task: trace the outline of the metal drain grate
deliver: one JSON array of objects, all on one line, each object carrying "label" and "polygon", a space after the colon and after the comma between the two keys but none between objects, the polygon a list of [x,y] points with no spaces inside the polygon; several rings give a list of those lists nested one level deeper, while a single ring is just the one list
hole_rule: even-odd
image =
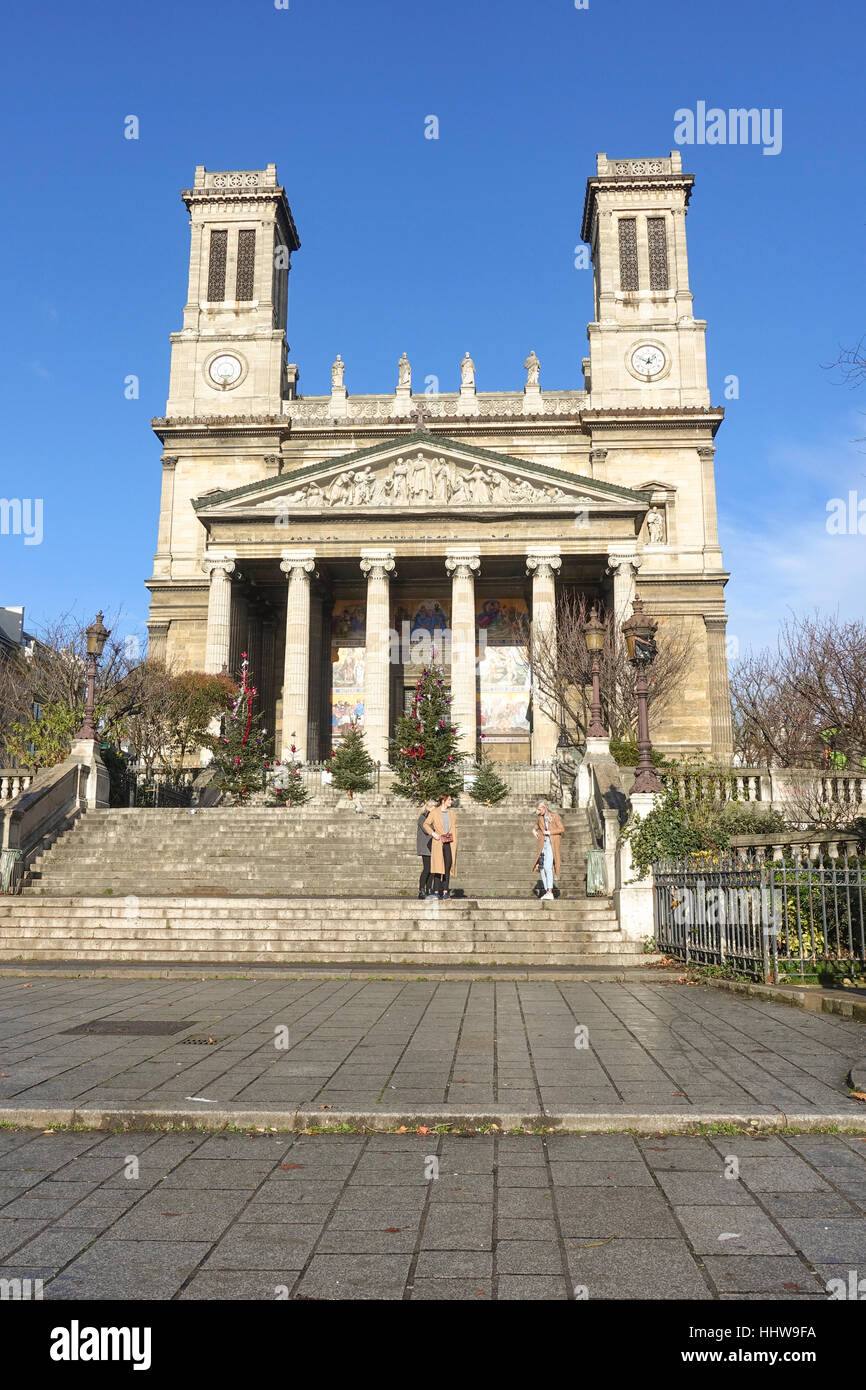
[{"label": "metal drain grate", "polygon": [[63,1031],[65,1035],[83,1035],[158,1036],[174,1034],[194,1026],[194,1022],[190,1020],[133,1020],[97,1019]]},{"label": "metal drain grate", "polygon": [[234,1035],[228,1035],[217,1037],[210,1035],[194,1035],[179,1040],[181,1044],[210,1045],[216,1045],[224,1042]]}]

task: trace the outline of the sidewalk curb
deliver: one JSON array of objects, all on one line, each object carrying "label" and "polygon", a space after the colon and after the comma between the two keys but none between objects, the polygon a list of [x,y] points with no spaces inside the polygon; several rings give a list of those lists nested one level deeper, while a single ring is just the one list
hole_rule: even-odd
[{"label": "sidewalk curb", "polygon": [[293,1108],[270,1110],[228,1106],[198,1110],[164,1107],[94,1107],[58,1107],[54,1108],[0,1107],[0,1125],[22,1128],[76,1127],[101,1131],[133,1131],[151,1128],[191,1128],[217,1131],[227,1127],[297,1132],[314,1128],[334,1131],[341,1127],[383,1133],[444,1125],[467,1130],[495,1126],[501,1131],[542,1129],[566,1133],[596,1133],[636,1131],[649,1134],[692,1132],[702,1126],[732,1126],[752,1132],[792,1129],[805,1132],[836,1127],[866,1133],[866,1107],[835,1113],[730,1112],[701,1111],[659,1112],[565,1112],[554,1115],[496,1110],[475,1111],[441,1107],[420,1111],[345,1111]]},{"label": "sidewalk curb", "polygon": [[735,993],[746,994],[786,1004],[812,1012],[823,1013],[866,1023],[866,999],[853,998],[840,991],[813,991],[795,986],[786,986],[713,978],[700,977],[696,983]]}]

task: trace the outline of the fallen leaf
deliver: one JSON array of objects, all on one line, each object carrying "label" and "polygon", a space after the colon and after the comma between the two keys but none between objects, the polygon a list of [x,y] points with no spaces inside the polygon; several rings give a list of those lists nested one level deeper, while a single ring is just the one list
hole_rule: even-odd
[{"label": "fallen leaf", "polygon": [[681,1097],[685,1097],[685,1093],[681,1092],[673,1092],[672,1091],[671,1096]]},{"label": "fallen leaf", "polygon": [[175,1212],[167,1211],[160,1214],[164,1217],[178,1217],[183,1214],[179,1212]]},{"label": "fallen leaf", "polygon": [[390,1228],[384,1228],[385,1233],[400,1233],[402,1228],[392,1227]]},{"label": "fallen leaf", "polygon": [[804,1293],[808,1291],[797,1283],[792,1281],[790,1282],[786,1282],[783,1284],[783,1288],[801,1293]]},{"label": "fallen leaf", "polygon": [[318,1109],[321,1111],[326,1110],[331,1110],[333,1105],[327,1104],[318,1105]]},{"label": "fallen leaf", "polygon": [[52,1129],[47,1129],[43,1131],[43,1134],[51,1135],[55,1133],[56,1132]]},{"label": "fallen leaf", "polygon": [[406,1126],[402,1126],[397,1129],[396,1133],[405,1133],[407,1132],[407,1128]]},{"label": "fallen leaf", "polygon": [[866,1100],[866,1093],[854,1091],[850,1094],[855,1098],[862,1100]]},{"label": "fallen leaf", "polygon": [[423,1135],[427,1135],[431,1133],[431,1129],[427,1127],[423,1126],[418,1126],[416,1133]]},{"label": "fallen leaf", "polygon": [[281,1169],[286,1170],[292,1170],[301,1169],[305,1167],[305,1165],[301,1163],[289,1163],[280,1165]]}]

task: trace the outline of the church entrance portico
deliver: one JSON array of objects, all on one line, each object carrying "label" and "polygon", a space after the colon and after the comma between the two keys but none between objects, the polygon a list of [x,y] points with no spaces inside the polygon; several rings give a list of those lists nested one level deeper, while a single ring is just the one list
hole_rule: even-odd
[{"label": "church entrance portico", "polygon": [[481,742],[496,761],[527,764],[551,760],[560,733],[557,718],[532,682],[531,644],[555,634],[556,594],[563,585],[611,605],[626,573],[625,563],[610,571],[610,554],[568,555],[551,543],[526,547],[522,553],[487,555],[482,546],[444,544],[438,554],[401,555],[396,546],[358,547],[355,553],[318,555],[312,546],[287,548],[270,559],[209,551],[201,563],[209,576],[207,669],[233,669],[246,649],[266,727],[275,731],[278,751],[306,762],[324,760],[354,720],[364,729],[370,755],[385,764],[396,720],[411,704],[419,674],[431,663],[441,666],[452,696],[452,708],[465,756],[474,758]]}]

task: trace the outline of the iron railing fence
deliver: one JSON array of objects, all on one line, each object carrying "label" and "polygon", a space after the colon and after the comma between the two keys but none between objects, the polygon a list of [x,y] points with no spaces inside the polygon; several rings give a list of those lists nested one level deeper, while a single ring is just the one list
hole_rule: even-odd
[{"label": "iron railing fence", "polygon": [[184,776],[175,778],[164,775],[147,776],[128,769],[120,775],[116,784],[117,788],[112,797],[112,804],[124,807],[158,808],[163,807],[187,807],[192,805],[194,790],[192,780]]},{"label": "iron railing fence", "polygon": [[762,860],[720,856],[699,856],[685,860],[660,862],[654,865],[655,939],[659,949],[688,963],[731,967],[736,972],[766,982],[824,979],[863,974],[866,960],[866,858],[851,856]]}]

